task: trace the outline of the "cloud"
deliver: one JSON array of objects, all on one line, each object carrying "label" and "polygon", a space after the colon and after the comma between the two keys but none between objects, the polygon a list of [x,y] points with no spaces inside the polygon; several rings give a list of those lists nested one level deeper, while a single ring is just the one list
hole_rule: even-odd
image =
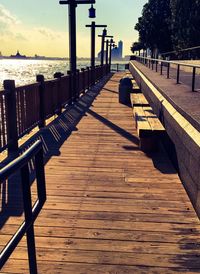
[{"label": "cloud", "polygon": [[35,31],[39,33],[41,35],[50,40],[54,40],[56,38],[60,38],[62,37],[61,33],[58,32],[48,28],[44,27],[39,27],[41,28],[35,28]]},{"label": "cloud", "polygon": [[45,26],[38,27],[34,27],[27,24],[21,20],[7,9],[0,3],[0,49],[4,55],[10,55],[14,53],[18,48],[24,55],[34,55],[37,51],[39,55],[56,56],[67,56],[68,44],[66,40],[67,33],[49,28]]},{"label": "cloud", "polygon": [[21,33],[17,33],[14,38],[19,41],[28,41],[28,38],[24,35]]},{"label": "cloud", "polygon": [[20,23],[20,20],[12,14],[11,13],[10,11],[6,9],[3,5],[0,4],[0,23],[2,23],[7,26],[14,24],[15,24],[15,25]]}]

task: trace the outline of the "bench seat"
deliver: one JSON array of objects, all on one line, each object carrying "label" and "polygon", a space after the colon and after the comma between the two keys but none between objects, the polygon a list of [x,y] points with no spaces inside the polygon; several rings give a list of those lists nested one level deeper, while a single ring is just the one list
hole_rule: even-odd
[{"label": "bench seat", "polygon": [[132,93],[141,93],[141,89],[140,88],[134,79],[132,81],[133,86],[132,91]]},{"label": "bench seat", "polygon": [[134,107],[133,110],[136,122],[137,131],[140,141],[139,145],[141,150],[145,152],[149,152],[157,150],[158,146],[158,138],[162,138],[165,134],[165,130],[163,126],[157,117],[153,112],[152,108],[149,106],[137,106],[139,107]]},{"label": "bench seat", "polygon": [[149,104],[147,100],[144,95],[145,94],[139,93],[131,93],[130,96],[132,107],[143,106],[149,106]]}]

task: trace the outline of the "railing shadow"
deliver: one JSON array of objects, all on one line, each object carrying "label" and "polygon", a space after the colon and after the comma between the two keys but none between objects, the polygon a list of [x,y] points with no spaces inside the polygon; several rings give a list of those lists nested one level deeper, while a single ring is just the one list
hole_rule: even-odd
[{"label": "railing shadow", "polygon": [[117,94],[119,93],[113,90],[109,89],[108,89],[104,87],[103,90],[109,91],[109,92]]},{"label": "railing shadow", "polygon": [[[76,126],[79,122],[85,115],[102,88],[112,75],[112,74],[106,77],[100,81],[94,86],[90,88],[88,92],[81,96],[77,102],[73,105],[69,107],[58,117],[54,120],[47,126],[38,132],[23,144],[19,150],[19,155],[25,151],[37,140],[41,140],[43,144],[44,157],[45,165],[52,156],[56,156],[60,155],[60,148],[62,145],[69,137],[73,131],[77,130]],[[1,204],[0,211],[0,230],[11,216],[22,216],[24,211],[23,206],[21,185],[20,181],[20,177],[17,173],[7,181],[0,184],[0,200]],[[33,183],[35,179],[34,168],[34,164],[29,164],[31,183]],[[6,165],[11,159],[7,159],[1,163],[2,167]]]},{"label": "railing shadow", "polygon": [[187,270],[192,272],[193,273],[199,273],[200,271],[200,261],[199,256],[200,258],[199,245],[199,229],[194,228],[192,227],[196,225],[195,224],[191,224],[191,228],[181,228],[173,229],[175,235],[181,236],[182,239],[178,241],[179,249],[181,250],[180,254],[175,255],[171,262],[177,264],[179,269],[187,269]]},{"label": "railing shadow", "polygon": [[131,142],[137,145],[139,144],[139,141],[137,137],[131,134],[122,128],[118,126],[102,116],[93,111],[93,110],[90,109],[86,112],[89,114],[99,121],[103,123],[103,124],[107,126],[114,131]]}]

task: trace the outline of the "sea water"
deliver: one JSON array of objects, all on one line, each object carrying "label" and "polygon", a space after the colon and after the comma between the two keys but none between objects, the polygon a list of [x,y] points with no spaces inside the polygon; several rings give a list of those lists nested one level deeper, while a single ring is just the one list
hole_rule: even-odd
[{"label": "sea water", "polygon": [[[15,82],[16,86],[20,86],[36,82],[36,75],[39,74],[43,74],[46,80],[49,79],[53,79],[53,76],[55,72],[61,72],[65,74],[66,74],[69,69],[69,61],[59,60],[28,60],[8,59],[0,59],[0,90],[4,89],[3,88],[3,81],[6,80],[15,80]],[[90,61],[88,61],[82,60],[77,62],[77,69],[84,68],[90,65]]]},{"label": "sea water", "polygon": [[[46,80],[53,79],[54,72],[61,72],[66,74],[69,69],[69,61],[65,60],[36,60],[22,59],[24,60],[16,59],[0,59],[0,90],[4,89],[3,88],[3,80],[15,80],[15,85],[18,86],[34,83],[36,82],[36,74],[43,74]],[[84,68],[90,65],[90,60],[77,60],[77,69]],[[119,64],[119,70],[124,70],[125,61],[113,61],[112,64],[113,64],[112,68],[115,69],[117,68],[116,64]],[[96,66],[100,64],[99,62],[96,62]]]}]

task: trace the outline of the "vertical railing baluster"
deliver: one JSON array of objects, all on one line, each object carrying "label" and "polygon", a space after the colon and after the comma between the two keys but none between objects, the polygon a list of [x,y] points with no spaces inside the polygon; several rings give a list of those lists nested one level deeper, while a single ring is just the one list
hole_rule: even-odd
[{"label": "vertical railing baluster", "polygon": [[16,100],[15,81],[13,80],[4,80],[3,86],[4,84],[4,89],[8,92],[6,96],[6,103],[5,108],[6,106],[7,122],[7,131],[8,149],[8,155],[12,155],[14,152],[15,154],[18,149],[18,139],[17,120]]},{"label": "vertical railing baluster", "polygon": [[84,94],[86,89],[85,78],[85,68],[81,68],[82,76],[82,85],[83,89],[82,91]]},{"label": "vertical railing baluster", "polygon": [[177,67],[177,76],[176,83],[179,84],[180,82],[179,83],[180,73],[180,64],[178,64]]},{"label": "vertical railing baluster", "polygon": [[196,71],[196,67],[193,67],[192,80],[192,91],[195,92],[195,81]]},{"label": "vertical railing baluster", "polygon": [[64,75],[60,72],[58,72],[54,74],[54,78],[57,79],[58,79],[57,86],[58,84],[58,88],[57,91],[58,91],[56,95],[57,101],[57,105],[56,103],[57,107],[56,114],[60,115],[62,113],[62,109],[61,94],[61,88],[60,83],[61,77]]},{"label": "vertical railing baluster", "polygon": [[72,78],[72,74],[70,70],[69,71],[68,69],[67,74],[69,78],[69,98],[70,96],[69,105],[71,105],[72,104],[74,96],[73,98],[73,87]]},{"label": "vertical railing baluster", "polygon": [[161,60],[161,66],[160,75],[164,74],[163,73],[163,62]]},{"label": "vertical railing baluster", "polygon": [[156,59],[156,72],[158,72],[158,61]]},{"label": "vertical railing baluster", "polygon": [[[26,164],[21,170],[22,189],[23,195],[24,213],[25,217],[25,221],[27,224],[32,222],[32,204],[31,200],[30,183],[29,172],[28,163],[26,163]],[[34,232],[34,228],[33,224],[31,224],[26,233],[27,243],[28,252],[29,264],[30,274],[37,274],[37,267],[36,254],[35,241]]]},{"label": "vertical railing baluster", "polygon": [[42,75],[37,75],[36,78],[36,80],[39,84],[39,94],[40,102],[39,106],[40,112],[40,119],[39,128],[41,128],[45,127],[46,123],[45,122],[46,115],[45,114],[45,87],[44,76]]},{"label": "vertical railing baluster", "polygon": [[171,78],[170,77],[170,63],[168,63],[167,66],[167,79]]}]

